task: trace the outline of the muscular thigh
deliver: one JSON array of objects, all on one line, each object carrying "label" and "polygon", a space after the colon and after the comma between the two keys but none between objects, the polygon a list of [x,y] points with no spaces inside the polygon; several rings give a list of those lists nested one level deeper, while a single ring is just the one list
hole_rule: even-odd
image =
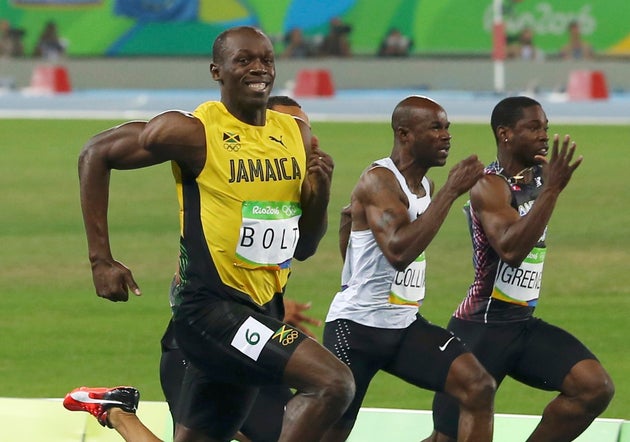
[{"label": "muscular thigh", "polygon": [[527,323],[526,332],[521,347],[518,363],[513,366],[509,374],[517,380],[533,387],[546,390],[555,391],[560,390],[563,380],[574,365],[583,360],[597,358],[579,340],[566,331],[537,318],[533,318]]},{"label": "muscular thigh", "polygon": [[430,323],[419,314],[417,319],[407,328],[394,357],[384,368],[384,370],[416,386],[434,391],[443,391],[449,369],[453,361],[461,354],[468,351],[460,340],[451,332],[443,328]]}]

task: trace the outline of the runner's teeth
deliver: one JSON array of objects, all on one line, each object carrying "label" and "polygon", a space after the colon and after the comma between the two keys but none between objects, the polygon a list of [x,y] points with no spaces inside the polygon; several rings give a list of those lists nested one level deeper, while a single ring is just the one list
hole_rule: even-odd
[{"label": "runner's teeth", "polygon": [[258,91],[261,91],[265,89],[266,85],[265,83],[253,83],[249,84],[249,87]]}]

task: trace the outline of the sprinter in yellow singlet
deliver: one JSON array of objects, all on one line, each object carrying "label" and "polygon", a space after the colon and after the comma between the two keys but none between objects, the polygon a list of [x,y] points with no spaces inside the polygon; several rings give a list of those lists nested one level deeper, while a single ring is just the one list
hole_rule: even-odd
[{"label": "sprinter in yellow singlet", "polygon": [[[128,292],[141,293],[129,269],[112,257],[107,228],[108,184],[110,170],[145,167],[171,160],[181,205],[181,251],[180,276],[183,283],[174,307],[174,334],[185,355],[205,379],[211,381],[201,397],[188,392],[195,379],[185,378],[180,402],[190,408],[180,408],[175,441],[228,441],[244,420],[260,386],[285,383],[297,391],[287,405],[280,441],[317,441],[345,410],[355,393],[352,376],[347,367],[315,341],[281,320],[282,298],[292,258],[305,259],[312,255],[325,232],[333,164],[331,157],[310,145],[310,129],[291,117],[265,109],[275,76],[274,56],[271,41],[259,30],[245,26],[224,31],[215,41],[210,72],[221,88],[221,101],[202,103],[192,114],[176,111],[165,112],[148,121],[135,144],[114,143],[107,149],[99,149],[98,137],[84,148],[79,161],[82,206],[95,287],[98,295],[113,301],[128,300]],[[199,407],[206,407],[206,413],[195,414]]]}]

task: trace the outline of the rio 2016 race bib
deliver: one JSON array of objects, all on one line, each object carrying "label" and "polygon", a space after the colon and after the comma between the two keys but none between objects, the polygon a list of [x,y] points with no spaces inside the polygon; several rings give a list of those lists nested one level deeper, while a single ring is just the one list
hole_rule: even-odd
[{"label": "rio 2016 race bib", "polygon": [[535,247],[519,267],[512,267],[501,261],[498,268],[493,289],[492,297],[503,301],[526,306],[535,306],[539,297],[541,285],[546,248]]},{"label": "rio 2016 race bib", "polygon": [[290,261],[293,255],[299,239],[299,232],[298,223],[302,212],[299,203],[295,202],[259,201],[245,201],[242,206],[242,221],[236,253],[237,257],[249,265],[256,267],[282,266]]},{"label": "rio 2016 race bib", "polygon": [[390,304],[403,305],[418,307],[424,298],[425,294],[425,274],[426,266],[425,253],[423,252],[417,259],[408,266],[404,271],[396,272],[390,289],[389,300]]}]

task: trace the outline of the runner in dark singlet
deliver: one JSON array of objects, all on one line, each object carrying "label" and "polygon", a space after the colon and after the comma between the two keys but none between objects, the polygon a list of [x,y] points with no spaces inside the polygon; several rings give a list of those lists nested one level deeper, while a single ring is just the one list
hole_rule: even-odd
[{"label": "runner in dark singlet", "polygon": [[[559,196],[582,161],[582,156],[574,160],[575,144],[567,135],[561,141],[556,134],[549,153],[548,120],[540,104],[529,97],[509,97],[498,103],[492,114],[491,125],[497,144],[497,160],[486,168],[484,177],[470,191],[470,204],[467,209],[473,246],[474,279],[465,298],[457,309],[448,326],[473,352],[499,384],[508,376],[534,388],[560,392],[545,408],[541,421],[527,441],[571,441],[584,431],[597,416],[604,411],[614,393],[612,380],[592,353],[577,339],[569,333],[533,316],[541,291],[542,276],[546,250],[547,226]],[[456,404],[443,394],[436,394],[433,409],[435,431],[429,440],[442,442],[458,440],[458,412]]]}]

